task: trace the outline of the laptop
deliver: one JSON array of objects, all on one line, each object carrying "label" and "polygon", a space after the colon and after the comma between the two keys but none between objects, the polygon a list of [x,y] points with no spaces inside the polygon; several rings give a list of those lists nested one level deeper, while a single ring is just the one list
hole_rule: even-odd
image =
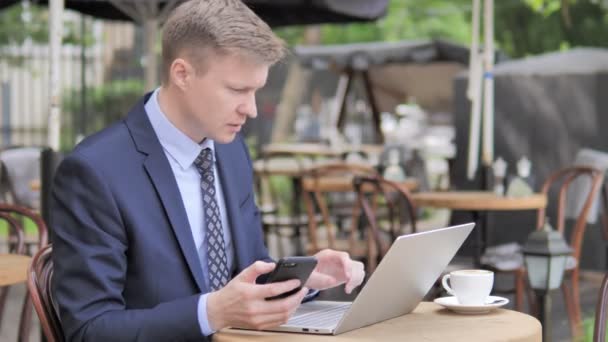
[{"label": "laptop", "polygon": [[335,335],[383,321],[409,313],[417,306],[447,266],[473,228],[474,223],[460,225],[401,236],[396,239],[364,287],[353,302],[313,301],[302,304],[285,325],[265,330],[314,334]]}]

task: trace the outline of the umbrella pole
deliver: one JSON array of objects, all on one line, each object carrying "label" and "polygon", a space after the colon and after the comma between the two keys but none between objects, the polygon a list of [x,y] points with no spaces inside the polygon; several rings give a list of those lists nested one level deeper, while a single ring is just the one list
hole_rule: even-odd
[{"label": "umbrella pole", "polygon": [[473,0],[472,25],[472,37],[469,61],[469,71],[467,96],[471,102],[471,113],[469,134],[469,138],[467,172],[467,177],[470,181],[474,178],[478,168],[481,118],[481,95],[482,97],[480,82],[481,84],[481,62],[479,54],[479,28],[480,0]]},{"label": "umbrella pole", "polygon": [[49,21],[50,73],[50,79],[49,102],[50,106],[48,118],[47,145],[56,152],[60,147],[60,131],[61,123],[60,119],[61,111],[61,73],[60,56],[62,35],[64,0],[50,0],[49,5],[50,14]]},{"label": "umbrella pole", "polygon": [[146,91],[150,91],[156,88],[158,81],[158,66],[156,50],[156,41],[159,29],[159,22],[157,18],[152,16],[144,20],[145,40],[145,87]]},{"label": "umbrella pole", "polygon": [[487,167],[491,167],[494,159],[494,80],[493,76],[494,62],[494,22],[493,18],[494,12],[494,0],[485,0],[484,9],[484,92],[483,138],[482,163]]}]

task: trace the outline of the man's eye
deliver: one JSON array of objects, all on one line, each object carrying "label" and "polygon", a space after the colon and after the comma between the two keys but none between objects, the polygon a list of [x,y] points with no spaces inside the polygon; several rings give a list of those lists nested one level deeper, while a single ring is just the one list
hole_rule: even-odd
[{"label": "man's eye", "polygon": [[247,90],[248,89],[240,88],[229,88],[233,91],[237,93],[245,93]]}]

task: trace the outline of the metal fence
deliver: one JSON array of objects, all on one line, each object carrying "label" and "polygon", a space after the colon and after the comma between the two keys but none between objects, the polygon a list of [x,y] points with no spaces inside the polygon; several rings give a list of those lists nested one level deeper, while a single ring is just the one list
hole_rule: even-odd
[{"label": "metal fence", "polygon": [[[139,32],[132,24],[124,23],[102,22],[88,18],[88,29],[95,42],[85,47],[74,45],[63,45],[61,52],[62,123],[62,148],[70,149],[79,138],[99,129],[116,119],[123,107],[121,99],[126,97],[130,101],[134,93],[141,95],[139,87],[142,77],[140,58]],[[2,147],[20,145],[27,146],[46,145],[47,119],[49,108],[49,45],[37,45],[26,43],[20,46],[0,46],[0,143]]]}]

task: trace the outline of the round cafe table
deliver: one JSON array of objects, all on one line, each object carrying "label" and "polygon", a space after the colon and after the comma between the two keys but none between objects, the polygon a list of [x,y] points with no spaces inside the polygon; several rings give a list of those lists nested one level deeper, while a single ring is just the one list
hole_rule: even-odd
[{"label": "round cafe table", "polygon": [[545,194],[539,193],[535,193],[527,196],[517,197],[499,196],[493,192],[481,191],[436,191],[434,192],[421,192],[412,194],[412,198],[416,206],[421,207],[426,207],[443,208],[455,210],[463,210],[470,211],[473,215],[474,220],[477,224],[475,230],[475,238],[474,261],[477,266],[481,265],[480,259],[490,240],[489,236],[491,232],[491,228],[487,222],[488,218],[487,213],[491,211],[510,211],[535,210],[545,208],[547,204],[547,198]]},{"label": "round cafe table", "polygon": [[498,309],[486,314],[476,315],[466,315],[453,313],[437,304],[429,302],[422,302],[413,312],[396,318],[334,336],[297,334],[298,333],[279,333],[252,331],[232,329],[225,329],[214,335],[214,341],[219,342],[271,341],[276,342],[288,341],[292,342],[321,341],[355,341],[359,342],[368,341],[434,341],[469,342],[480,341],[487,342],[498,341],[537,342],[542,341],[542,330],[540,322],[534,317],[515,311],[503,309]]},{"label": "round cafe table", "polygon": [[31,261],[31,258],[28,256],[13,254],[0,254],[0,286],[5,286],[25,282],[27,278],[27,271]]}]

